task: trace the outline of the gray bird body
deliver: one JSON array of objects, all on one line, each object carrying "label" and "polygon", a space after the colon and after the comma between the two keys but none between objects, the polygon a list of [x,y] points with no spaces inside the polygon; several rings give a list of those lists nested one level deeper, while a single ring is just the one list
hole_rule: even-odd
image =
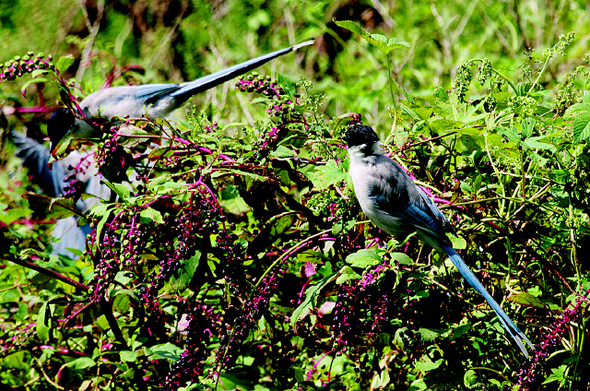
[{"label": "gray bird body", "polygon": [[[402,168],[390,158],[384,154],[378,141],[373,144],[369,153],[361,146],[349,146],[350,166],[349,172],[353,181],[354,190],[362,210],[372,222],[384,231],[391,235],[406,235],[416,231],[420,239],[432,247],[441,250],[440,238],[432,236],[433,230],[446,240],[443,230],[453,231],[447,219],[433,203],[431,199],[419,188]],[[407,213],[408,208],[424,218],[418,219]],[[451,244],[445,240],[445,244]]]},{"label": "gray bird body", "polygon": [[279,50],[247,61],[192,81],[178,84],[151,84],[135,86],[124,86],[112,87],[97,91],[89,95],[78,105],[81,112],[76,117],[66,109],[61,109],[53,116],[48,125],[48,132],[52,145],[52,154],[62,154],[66,151],[60,148],[62,143],[68,144],[70,140],[84,139],[89,140],[100,137],[92,125],[91,117],[100,115],[109,119],[115,116],[120,117],[140,118],[147,114],[152,118],[166,118],[193,96],[246,73],[276,58],[313,43],[313,41],[308,41],[303,43]]},{"label": "gray bird body", "polygon": [[370,127],[362,125],[352,125],[345,136],[348,146],[350,160],[349,171],[352,178],[355,194],[363,211],[371,221],[381,229],[391,235],[408,234],[416,231],[418,237],[424,242],[434,248],[445,252],[468,283],[486,299],[498,317],[501,323],[527,358],[528,354],[525,343],[534,350],[534,346],[501,308],[453,248],[445,233],[454,231],[447,219],[432,201],[394,161],[383,154],[377,134]]}]

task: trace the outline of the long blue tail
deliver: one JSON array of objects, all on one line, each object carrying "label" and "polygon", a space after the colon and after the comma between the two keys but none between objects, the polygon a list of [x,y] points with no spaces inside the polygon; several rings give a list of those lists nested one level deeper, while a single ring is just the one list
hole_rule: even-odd
[{"label": "long blue tail", "polygon": [[227,81],[244,74],[264,64],[273,59],[305,46],[311,45],[315,41],[308,41],[303,43],[286,48],[258,57],[206,76],[198,79],[191,82],[183,83],[180,90],[179,90],[170,95],[178,101],[184,101],[194,95],[214,87]]},{"label": "long blue tail", "polygon": [[524,334],[513,322],[489,293],[452,247],[448,246],[442,246],[442,248],[469,284],[484,297],[495,312],[504,327],[512,337],[523,353],[528,359],[529,355],[524,343],[525,341],[532,350],[536,349]]}]

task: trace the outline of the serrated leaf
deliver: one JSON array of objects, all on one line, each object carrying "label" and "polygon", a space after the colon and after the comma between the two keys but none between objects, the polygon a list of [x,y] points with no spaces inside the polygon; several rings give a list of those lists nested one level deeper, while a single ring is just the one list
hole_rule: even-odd
[{"label": "serrated leaf", "polygon": [[535,119],[531,118],[527,118],[521,121],[522,132],[525,137],[528,137],[533,133],[535,124],[536,123]]},{"label": "serrated leaf", "polygon": [[442,132],[449,132],[456,131],[454,130],[460,128],[464,125],[462,122],[449,119],[437,119],[429,122],[428,124],[432,131],[437,133]]},{"label": "serrated leaf", "polygon": [[569,116],[585,112],[590,112],[590,102],[581,102],[583,103],[578,103],[573,105],[567,109],[566,114],[567,115]]},{"label": "serrated leaf", "polygon": [[573,129],[573,136],[574,142],[578,143],[584,141],[588,140],[590,137],[590,112],[581,112],[578,116],[574,121],[572,129]]},{"label": "serrated leaf", "polygon": [[338,166],[334,160],[329,160],[326,165],[322,166],[316,166],[312,172],[308,172],[307,175],[312,182],[315,190],[322,190],[327,188],[333,185],[341,182],[346,180],[348,174],[344,171],[342,167]]},{"label": "serrated leaf", "polygon": [[554,152],[558,151],[554,145],[550,144],[540,141],[538,140],[546,139],[546,137],[542,136],[538,137],[530,137],[523,141],[522,144],[523,146],[528,148],[535,149],[549,150],[553,152]]},{"label": "serrated leaf", "polygon": [[417,332],[421,337],[423,341],[430,342],[434,341],[435,339],[439,337],[441,333],[435,330],[430,329],[426,328],[419,328]]},{"label": "serrated leaf", "polygon": [[463,381],[466,387],[470,389],[472,389],[478,385],[478,380],[476,372],[473,370],[469,370],[465,372],[464,376]]},{"label": "serrated leaf", "polygon": [[345,261],[347,263],[354,267],[365,268],[368,266],[374,266],[379,264],[383,262],[383,261],[377,254],[375,250],[369,249],[361,249],[355,253],[348,255]]}]

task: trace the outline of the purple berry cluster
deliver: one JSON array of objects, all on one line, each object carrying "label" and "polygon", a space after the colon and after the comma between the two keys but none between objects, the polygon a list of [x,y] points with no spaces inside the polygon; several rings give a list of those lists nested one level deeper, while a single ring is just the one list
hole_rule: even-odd
[{"label": "purple berry cluster", "polygon": [[225,231],[222,226],[217,203],[207,192],[193,191],[190,200],[180,204],[168,204],[169,197],[163,197],[140,206],[132,205],[122,207],[116,215],[103,224],[102,237],[98,240],[98,230],[91,234],[93,244],[90,256],[94,258],[95,266],[95,274],[93,300],[97,302],[106,295],[118,272],[122,272],[142,285],[140,289],[140,300],[149,310],[158,311],[157,293],[181,265],[181,261],[190,260],[210,236],[223,234]]},{"label": "purple berry cluster", "polygon": [[20,350],[24,346],[29,345],[36,335],[35,333],[36,329],[37,323],[28,323],[21,326],[5,333],[5,338],[0,339],[0,356],[5,357],[16,351]]},{"label": "purple berry cluster", "polygon": [[45,56],[42,52],[35,56],[33,52],[28,52],[27,54],[21,57],[16,55],[12,60],[8,61],[3,64],[0,64],[0,81],[12,81],[22,76],[27,73],[30,73],[36,70],[51,70],[56,71],[55,67],[52,61],[52,56],[50,55]]},{"label": "purple berry cluster", "polygon": [[532,356],[529,360],[528,365],[519,371],[517,384],[520,385],[519,391],[529,391],[533,385],[537,382],[538,375],[542,368],[553,352],[553,348],[559,344],[567,332],[570,325],[578,323],[589,300],[590,289],[582,295],[578,295],[573,306],[566,308],[563,312],[561,318],[553,322],[548,331],[543,334],[538,345],[538,349],[533,352]]},{"label": "purple berry cluster", "polygon": [[240,77],[235,87],[242,92],[257,93],[265,96],[268,100],[267,114],[273,119],[273,125],[268,132],[261,132],[259,140],[254,144],[261,154],[265,154],[272,150],[285,135],[287,130],[287,124],[297,122],[298,113],[296,111],[297,104],[285,93],[284,89],[275,82],[269,76],[263,77],[255,73],[246,77]]},{"label": "purple berry cluster", "polygon": [[387,323],[390,317],[389,310],[392,309],[391,297],[384,288],[380,282],[385,279],[385,275],[392,267],[387,264],[381,264],[365,272],[360,280],[341,285],[338,294],[333,314],[332,325],[332,337],[335,349],[340,352],[356,353],[352,347],[363,345],[363,339],[370,343],[378,336],[381,325]]},{"label": "purple berry cluster", "polygon": [[86,184],[78,178],[84,177],[88,175],[88,171],[95,163],[93,158],[95,153],[90,153],[76,161],[76,165],[68,167],[71,173],[63,181],[67,184],[64,188],[64,198],[73,198],[76,202],[86,190]]},{"label": "purple berry cluster", "polygon": [[204,373],[205,360],[208,358],[209,352],[207,348],[208,343],[211,339],[220,335],[223,329],[220,315],[216,309],[201,303],[192,303],[186,311],[186,320],[188,323],[186,330],[185,350],[182,354],[179,360],[171,364],[170,369],[166,377],[165,384],[165,389],[170,390],[176,390],[184,386],[188,383],[197,383],[200,376]]}]

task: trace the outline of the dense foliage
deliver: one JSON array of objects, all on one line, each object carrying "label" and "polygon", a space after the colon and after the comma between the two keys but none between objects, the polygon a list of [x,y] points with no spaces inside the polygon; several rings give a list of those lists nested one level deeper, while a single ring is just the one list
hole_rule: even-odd
[{"label": "dense foliage", "polygon": [[[252,74],[235,81],[235,90],[208,94],[209,104],[186,107],[186,121],[126,118],[103,127],[103,137],[90,149],[113,196],[82,217],[93,226],[86,250],[75,260],[51,254],[51,222],[76,212],[73,201],[84,196],[73,185],[67,199],[52,200],[37,194],[3,132],[0,207],[1,299],[0,380],[14,389],[119,390],[318,390],[583,389],[588,386],[587,311],[590,277],[584,254],[589,247],[590,56],[582,50],[588,38],[561,30],[581,20],[576,1],[546,14],[554,27],[531,38],[531,19],[521,18],[516,26],[499,16],[528,15],[526,5],[495,4],[484,11],[476,5],[451,4],[443,11],[430,4],[412,10],[388,2],[377,9],[359,2],[345,3],[335,11],[322,3],[284,6],[286,25],[272,22],[271,15],[282,15],[279,2],[265,5],[236,2],[225,20],[221,10],[187,2],[172,2],[159,21],[151,7],[125,25],[119,2],[112,10],[101,1],[85,10],[91,38],[71,34],[69,42],[78,47],[85,61],[26,53],[2,66],[2,131],[26,123],[30,133],[45,131],[44,120],[53,102],[73,106],[80,95],[103,83],[158,82],[169,73],[140,75],[127,65],[144,51],[158,36],[169,39],[171,53],[141,65],[153,71],[164,57],[187,79],[202,73],[193,65],[201,51],[189,49],[209,40],[230,52],[240,34],[204,37],[212,28],[203,28],[191,42],[187,30],[205,15],[212,25],[245,26],[244,40],[274,42],[291,33],[317,35],[332,27],[304,57],[310,77],[298,79],[296,67],[269,76]],[[515,347],[482,297],[464,283],[447,257],[423,246],[414,236],[390,238],[375,228],[360,212],[347,173],[347,153],[340,140],[349,121],[375,126],[391,155],[430,194],[458,231],[452,242],[481,281],[537,347],[528,360]],[[37,99],[32,121],[9,90],[23,88]],[[2,10],[3,39],[18,30],[18,8]],[[368,32],[351,22],[320,22],[329,14],[383,28],[388,37]],[[423,42],[413,36],[432,33],[433,25],[415,27],[417,20],[439,22],[435,40]],[[116,27],[130,30],[111,48],[105,43]],[[390,38],[395,10],[397,23],[407,24],[406,34]],[[184,9],[181,18],[173,19],[175,4]],[[476,36],[477,22],[490,26]],[[473,52],[459,50],[485,41]],[[458,25],[444,15],[460,14]]]}]

